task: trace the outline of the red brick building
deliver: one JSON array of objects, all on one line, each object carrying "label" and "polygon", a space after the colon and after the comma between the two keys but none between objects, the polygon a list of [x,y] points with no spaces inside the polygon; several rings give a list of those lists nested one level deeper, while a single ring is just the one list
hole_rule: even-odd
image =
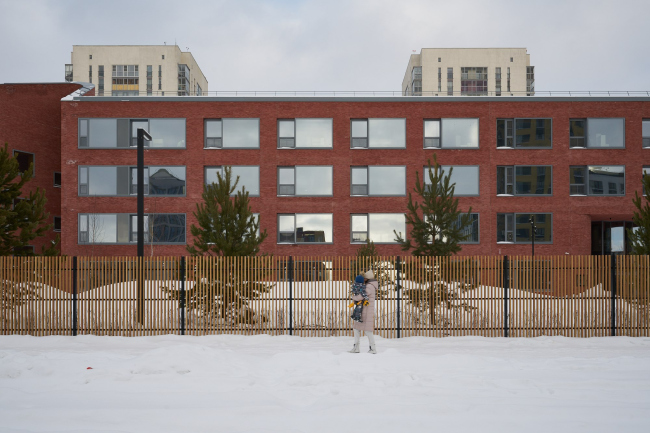
[{"label": "red brick building", "polygon": [[[220,166],[240,166],[248,190],[254,190],[251,205],[268,235],[262,250],[277,255],[352,255],[367,236],[375,241],[381,254],[403,254],[398,245],[390,242],[393,228],[408,231],[400,221],[417,174],[434,154],[441,165],[454,167],[461,209],[478,213],[462,255],[530,254],[531,236],[535,236],[535,254],[580,254],[625,252],[625,228],[631,227],[634,193],[641,190],[643,169],[650,164],[650,98],[500,97],[285,98],[139,97],[77,97],[61,102],[62,237],[62,253],[69,255],[135,255],[136,249],[133,232],[136,203],[131,175],[137,157],[132,138],[136,127],[147,127],[154,140],[144,154],[149,176],[145,210],[154,226],[146,255],[184,255],[191,238],[189,227],[196,222],[192,214],[201,198],[204,184]],[[538,234],[533,235],[528,220],[535,213]],[[54,150],[57,127],[53,126],[49,144]],[[28,126],[33,116],[26,112],[20,122]]]},{"label": "red brick building", "polygon": [[31,161],[34,165],[34,176],[23,193],[26,196],[37,188],[44,190],[47,201],[46,210],[50,215],[49,222],[56,225],[45,237],[35,239],[34,246],[35,252],[40,252],[43,245],[52,241],[60,231],[61,200],[61,99],[79,89],[83,86],[76,83],[19,83],[17,84],[0,84],[0,145],[7,144],[9,153],[17,155],[21,167],[26,168]]}]

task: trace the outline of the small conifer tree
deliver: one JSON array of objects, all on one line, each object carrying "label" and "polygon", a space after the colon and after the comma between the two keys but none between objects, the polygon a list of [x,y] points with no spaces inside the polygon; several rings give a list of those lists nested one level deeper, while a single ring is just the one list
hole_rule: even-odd
[{"label": "small conifer tree", "polygon": [[[33,240],[44,235],[53,227],[45,222],[49,219],[49,213],[45,212],[46,199],[44,191],[38,188],[26,197],[21,198],[25,185],[33,178],[33,168],[31,164],[26,171],[20,172],[17,159],[9,154],[7,142],[4,147],[0,147],[0,227],[4,228],[0,232],[0,255],[30,256],[35,254],[30,249],[26,248]],[[41,255],[57,255],[58,239],[46,247],[42,247]]]},{"label": "small conifer tree", "polygon": [[[412,255],[430,257],[440,256],[448,257],[461,251],[460,243],[469,235],[464,232],[464,228],[471,224],[471,206],[466,214],[458,210],[458,199],[454,197],[455,184],[451,182],[452,167],[447,173],[443,171],[434,154],[433,165],[429,159],[427,173],[430,183],[421,182],[417,171],[414,192],[420,198],[421,202],[414,200],[410,192],[407,208],[406,221],[411,228],[409,239],[404,240],[400,233],[395,232],[396,238],[404,251],[411,251]],[[475,264],[470,260],[451,261],[448,266],[441,267],[438,260],[432,260],[428,266],[422,259],[409,264],[406,268],[412,273],[406,277],[419,284],[403,290],[404,296],[414,307],[424,313],[428,312],[432,325],[440,325],[436,312],[439,305],[448,309],[457,308],[467,310],[475,308],[461,301],[459,294],[474,287],[479,281],[471,277],[475,275]]]},{"label": "small conifer tree", "polygon": [[194,238],[193,245],[187,247],[188,252],[193,255],[253,256],[259,253],[260,245],[267,236],[266,231],[259,233],[259,223],[253,214],[249,204],[249,193],[243,187],[234,195],[239,181],[239,177],[233,180],[230,167],[225,167],[223,176],[217,172],[217,183],[206,185],[203,194],[203,203],[197,204],[197,209],[194,213],[199,226],[192,225],[190,230]]},{"label": "small conifer tree", "polygon": [[454,198],[455,186],[451,181],[452,167],[447,174],[442,169],[434,155],[433,168],[429,159],[427,173],[430,183],[421,182],[417,171],[414,191],[421,201],[414,200],[410,191],[407,208],[406,219],[407,224],[411,227],[410,236],[407,240],[403,239],[401,233],[395,232],[397,242],[401,244],[402,250],[407,251],[412,250],[413,256],[448,256],[458,253],[461,249],[459,242],[465,240],[467,236],[462,229],[471,223],[471,206],[466,214],[458,210],[458,198]]},{"label": "small conifer tree", "polygon": [[[249,203],[249,193],[243,188],[236,190],[240,178],[232,179],[231,167],[225,167],[223,174],[218,174],[216,183],[205,186],[202,203],[197,204],[197,209],[194,214],[199,226],[191,225],[191,232],[194,237],[193,245],[186,248],[192,256],[215,256],[236,257],[255,256],[259,254],[260,245],[267,236],[266,231],[259,233],[259,222],[252,213]],[[272,288],[272,284],[264,281],[266,275],[271,269],[270,262],[262,265],[262,261],[243,261],[225,260],[220,266],[219,272],[201,267],[195,269],[195,285],[187,291],[186,308],[195,311],[200,318],[209,322],[219,319],[231,326],[248,325],[265,320],[254,312],[250,307],[250,301],[257,299]],[[170,297],[178,299],[178,291],[166,290]],[[255,275],[258,280],[251,280],[250,275]],[[250,267],[258,266],[257,270]]]},{"label": "small conifer tree", "polygon": [[643,189],[644,193],[643,197],[638,196],[638,191],[635,191],[635,197],[633,200],[636,209],[633,216],[634,225],[638,226],[633,229],[628,229],[631,250],[631,254],[640,255],[650,255],[650,175],[646,173],[643,177]]}]

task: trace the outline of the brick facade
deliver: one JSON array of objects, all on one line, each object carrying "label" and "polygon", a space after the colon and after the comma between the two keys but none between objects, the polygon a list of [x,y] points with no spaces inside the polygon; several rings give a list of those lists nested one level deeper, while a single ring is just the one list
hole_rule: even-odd
[{"label": "brick facade", "polygon": [[[14,149],[34,154],[34,177],[26,185],[25,196],[39,188],[45,191],[47,201],[46,210],[50,215],[48,223],[53,223],[53,216],[61,216],[61,188],[54,187],[54,172],[60,172],[61,140],[61,98],[79,89],[81,85],[73,83],[27,83],[23,84],[0,84],[0,145],[8,144],[8,151],[13,154]],[[40,252],[42,246],[56,238],[57,233],[52,230],[45,236],[34,240],[35,253]]]},{"label": "brick facade", "polygon": [[[519,98],[483,98],[265,98],[184,98],[175,100],[171,98],[82,98],[61,102],[61,129],[63,189],[62,252],[69,255],[136,255],[136,245],[79,245],[77,239],[77,213],[136,212],[135,197],[79,197],[77,193],[77,166],[82,165],[136,165],[136,149],[77,149],[77,122],[79,118],[151,118],[186,117],[186,149],[148,149],[145,153],[145,165],[185,165],[187,169],[187,197],[146,197],[144,212],[187,213],[187,241],[191,244],[190,225],[196,222],[192,214],[203,190],[203,167],[214,165],[260,165],[260,197],[251,197],[252,210],[261,214],[261,228],[268,230],[269,236],[263,245],[263,251],[277,255],[352,255],[359,246],[350,243],[350,213],[405,212],[408,197],[350,197],[350,165],[407,165],[407,190],[412,190],[417,172],[435,152],[441,165],[480,165],[480,197],[460,197],[460,208],[480,213],[480,245],[464,245],[462,255],[530,254],[530,245],[496,243],[496,214],[503,212],[549,212],[553,214],[553,244],[536,246],[536,254],[591,254],[591,220],[631,220],[634,208],[631,202],[635,191],[640,191],[642,166],[650,164],[650,149],[642,149],[642,118],[650,118],[650,99]],[[569,192],[569,165],[626,165],[626,195],[622,197],[570,197]],[[553,165],[553,195],[548,197],[498,197],[496,193],[496,165]],[[277,197],[277,165],[333,165],[333,197]],[[569,149],[569,118],[625,117],[625,149]],[[277,244],[277,213],[333,213],[333,244],[295,245]],[[204,149],[204,118],[260,118],[260,148],[248,150]],[[350,118],[406,118],[407,149],[350,149]],[[496,119],[517,118],[552,118],[553,149],[496,149]],[[333,148],[321,150],[305,149],[277,149],[277,120],[283,118],[311,118],[333,118]],[[479,118],[479,149],[423,149],[423,118]],[[184,245],[157,245],[152,248],[155,255],[186,255]],[[377,246],[381,254],[403,254],[398,245],[383,244]],[[25,114],[25,121],[34,117]]]}]

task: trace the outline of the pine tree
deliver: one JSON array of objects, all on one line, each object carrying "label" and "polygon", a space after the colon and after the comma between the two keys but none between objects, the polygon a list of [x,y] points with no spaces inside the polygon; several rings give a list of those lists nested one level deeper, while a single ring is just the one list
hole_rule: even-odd
[{"label": "pine tree", "polygon": [[412,193],[409,192],[409,199],[407,207],[406,222],[411,228],[409,239],[404,240],[401,234],[395,231],[396,239],[404,251],[412,250],[413,256],[448,256],[458,253],[461,249],[458,243],[467,238],[462,229],[472,223],[471,214],[471,206],[466,214],[458,210],[458,199],[454,198],[455,184],[451,182],[452,167],[447,174],[442,170],[434,154],[434,163],[433,168],[429,159],[428,164],[428,176],[431,184],[420,182],[419,173],[416,171],[416,183],[414,191],[421,199],[421,203],[413,200]]},{"label": "pine tree", "polygon": [[643,198],[638,195],[638,191],[635,191],[635,198],[632,200],[636,208],[633,217],[634,224],[638,226],[633,229],[628,229],[628,233],[630,241],[631,253],[635,255],[650,255],[650,174],[644,174],[643,179],[643,188],[644,194]]},{"label": "pine tree", "polygon": [[[0,149],[0,228],[0,255],[30,256],[35,254],[30,250],[26,248],[33,240],[44,235],[52,228],[52,224],[45,223],[49,218],[49,213],[45,212],[46,199],[44,191],[38,188],[26,197],[22,198],[24,186],[33,178],[33,168],[31,164],[25,172],[20,173],[18,161],[9,154],[7,142],[4,147]],[[57,247],[58,239],[47,247],[42,247],[41,255],[58,255]]]},{"label": "pine tree", "polygon": [[[259,223],[253,214],[249,205],[249,193],[243,188],[233,195],[237,188],[239,176],[233,181],[231,167],[225,167],[223,175],[218,174],[217,183],[205,186],[202,203],[197,204],[197,209],[194,214],[199,226],[191,225],[191,232],[194,237],[193,246],[186,247],[191,256],[221,256],[241,259],[225,259],[220,265],[219,272],[199,266],[195,267],[196,283],[187,293],[187,309],[194,310],[201,319],[210,322],[218,318],[230,326],[250,325],[267,319],[259,316],[250,308],[250,301],[260,297],[274,286],[264,281],[271,268],[271,257],[261,258],[255,261],[249,261],[243,258],[259,255],[260,245],[267,236],[266,231],[259,233]],[[178,291],[166,290],[170,297],[178,299]],[[250,279],[250,275],[256,275],[257,281]],[[263,263],[267,258],[269,263]]]},{"label": "pine tree", "polygon": [[194,214],[199,226],[191,225],[191,233],[194,238],[194,245],[186,248],[191,255],[253,256],[258,254],[260,245],[267,236],[266,230],[259,234],[259,223],[254,216],[249,205],[249,193],[243,188],[233,196],[239,181],[239,176],[233,181],[230,167],[225,167],[223,176],[218,172],[217,183],[206,185],[203,194],[203,203],[197,204],[197,210]]},{"label": "pine tree", "polygon": [[[406,221],[411,228],[409,240],[404,240],[400,233],[395,232],[396,238],[405,252],[411,250],[414,256],[434,257],[439,256],[448,257],[461,251],[460,241],[466,239],[463,228],[471,224],[471,206],[466,214],[458,210],[458,199],[454,197],[455,184],[451,182],[452,167],[447,173],[443,171],[434,154],[433,167],[429,159],[427,173],[430,183],[421,182],[417,171],[414,192],[421,198],[421,203],[414,201],[410,192],[407,208]],[[448,266],[440,266],[440,261],[431,259],[431,265],[426,265],[422,259],[405,266],[411,272],[407,277],[418,285],[402,289],[405,298],[417,309],[424,313],[428,313],[432,325],[440,325],[436,312],[439,306],[449,309],[454,308],[468,310],[475,308],[460,300],[460,294],[477,286],[476,264],[469,259],[451,261]]]}]

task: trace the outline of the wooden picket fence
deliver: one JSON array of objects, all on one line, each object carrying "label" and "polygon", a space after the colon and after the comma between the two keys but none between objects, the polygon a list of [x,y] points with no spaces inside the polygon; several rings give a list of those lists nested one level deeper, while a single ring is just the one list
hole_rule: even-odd
[{"label": "wooden picket fence", "polygon": [[531,337],[545,335],[584,337],[619,335],[650,336],[650,256],[534,256],[380,257],[370,258],[305,256],[298,257],[0,257],[1,334],[139,336],[169,334],[201,335],[222,334],[258,334],[312,336],[351,335],[349,296],[350,283],[357,274],[372,268],[381,284],[376,301],[375,330],[382,337],[441,336]]}]

